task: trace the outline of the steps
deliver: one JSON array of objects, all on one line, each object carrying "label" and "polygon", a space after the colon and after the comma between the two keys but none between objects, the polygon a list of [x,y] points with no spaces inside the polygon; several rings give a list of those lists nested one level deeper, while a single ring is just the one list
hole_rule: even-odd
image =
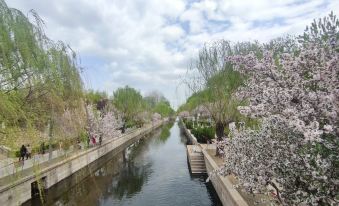
[{"label": "steps", "polygon": [[187,151],[189,163],[192,175],[193,174],[206,173],[206,168],[205,163],[204,156],[202,152],[200,147],[192,145],[187,145]]}]

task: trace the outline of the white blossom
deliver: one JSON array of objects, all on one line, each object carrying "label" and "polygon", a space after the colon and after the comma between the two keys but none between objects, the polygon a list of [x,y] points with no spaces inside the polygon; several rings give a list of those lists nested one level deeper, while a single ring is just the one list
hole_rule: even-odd
[{"label": "white blossom", "polygon": [[113,138],[118,138],[121,133],[119,129],[121,126],[121,122],[117,115],[114,115],[114,112],[110,111],[106,113],[102,113],[98,110],[94,109],[92,105],[88,105],[87,107],[88,119],[89,126],[88,130],[90,137],[99,138],[100,136],[104,139]]},{"label": "white blossom", "polygon": [[227,61],[231,62],[236,70],[249,77],[244,87],[240,88],[236,96],[247,97],[250,105],[238,107],[241,114],[257,118],[260,122],[260,128],[256,130],[244,127],[235,129],[233,124],[230,128],[230,139],[224,142],[225,163],[221,170],[224,175],[235,174],[243,187],[252,193],[266,193],[273,188],[283,204],[292,205],[302,204],[318,205],[322,204],[333,205],[338,204],[339,183],[338,178],[338,140],[339,84],[339,61],[338,52],[329,48],[314,43],[310,43],[300,48],[299,54],[282,54],[275,57],[272,51],[265,51],[262,58],[258,58],[252,53],[244,56],[240,55],[227,57]]}]

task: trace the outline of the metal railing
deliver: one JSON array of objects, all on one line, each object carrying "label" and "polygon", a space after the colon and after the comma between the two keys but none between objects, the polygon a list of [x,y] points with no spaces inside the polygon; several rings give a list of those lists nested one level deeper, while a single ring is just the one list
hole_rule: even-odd
[{"label": "metal railing", "polygon": [[[157,123],[159,124],[149,124],[144,127],[139,129],[135,128],[128,130],[124,133],[114,138],[110,139],[104,138],[101,144],[91,146],[78,149],[78,145],[73,145],[67,150],[63,150],[61,149],[52,151],[52,157],[50,160],[49,155],[50,155],[48,152],[44,154],[37,154],[26,160],[20,161],[16,158],[9,158],[0,161],[0,178],[3,178],[10,175],[15,174],[24,170],[31,168],[35,165],[38,165],[49,161],[58,158],[64,157],[60,161],[69,157],[74,154],[76,154],[81,151],[85,151],[109,143],[107,142],[115,141],[121,138],[129,135],[139,130],[141,132],[138,134],[144,134],[147,130],[157,128],[162,122]],[[1,165],[3,162],[6,165]]]}]

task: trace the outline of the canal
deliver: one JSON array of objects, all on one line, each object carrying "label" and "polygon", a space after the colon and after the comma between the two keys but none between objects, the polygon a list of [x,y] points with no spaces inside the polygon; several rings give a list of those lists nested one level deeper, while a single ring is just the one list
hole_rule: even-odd
[{"label": "canal", "polygon": [[[45,201],[44,205],[76,205],[87,206],[98,205],[102,206],[115,205],[142,205],[146,206],[157,205],[176,205],[180,206],[187,205],[222,205],[211,183],[206,183],[206,175],[191,175],[188,168],[186,152],[186,137],[181,132],[177,122],[164,126],[147,137],[142,139],[130,146],[103,159],[101,163],[90,167],[85,171],[87,174],[85,178],[81,178],[80,175],[74,175],[49,189],[45,194]],[[41,205],[40,197],[35,197],[23,205]]]}]

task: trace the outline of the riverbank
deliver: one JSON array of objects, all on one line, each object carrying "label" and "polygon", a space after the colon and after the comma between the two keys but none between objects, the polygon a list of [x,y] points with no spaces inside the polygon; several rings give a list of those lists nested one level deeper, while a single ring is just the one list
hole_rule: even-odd
[{"label": "riverbank", "polygon": [[[179,205],[184,206],[198,205],[203,206],[220,206],[222,205],[211,182],[206,182],[207,175],[203,174],[195,175],[190,174],[187,164],[186,151],[187,138],[180,131],[177,122],[171,122],[161,127],[143,138],[126,147],[121,147],[120,153],[116,150],[90,165],[90,169],[84,168],[89,171],[80,171],[49,189],[46,194],[46,205],[52,206],[67,205],[96,206],[105,206],[109,205],[120,206],[148,206],[152,205],[165,206]],[[40,206],[41,204],[38,197],[25,203],[24,206]],[[91,173],[82,179],[82,173],[87,173]]]},{"label": "riverbank", "polygon": [[32,186],[39,182],[40,188],[47,189],[95,161],[104,156],[115,149],[131,144],[152,131],[161,126],[164,122],[159,122],[152,125],[148,125],[143,128],[136,130],[129,134],[124,135],[119,138],[108,141],[99,146],[91,148],[70,156],[65,159],[61,160],[56,159],[40,165],[36,165],[29,170],[25,170],[20,174],[13,176],[13,175],[0,179],[0,205],[19,205],[30,199],[32,195]]},{"label": "riverbank", "polygon": [[[210,179],[221,201],[224,206],[249,206],[245,200],[241,195],[235,188],[234,185],[230,179],[232,177],[225,177],[218,174],[210,175]],[[207,173],[210,174],[214,171],[219,169],[219,168],[223,163],[222,159],[218,158],[218,159],[212,157],[211,153],[207,150],[211,150],[215,152],[215,145],[211,144],[207,145],[208,144],[201,144],[197,142],[197,140],[186,127],[184,123],[180,119],[182,127],[184,133],[192,144],[196,145],[201,150],[204,157],[206,168]]]}]

